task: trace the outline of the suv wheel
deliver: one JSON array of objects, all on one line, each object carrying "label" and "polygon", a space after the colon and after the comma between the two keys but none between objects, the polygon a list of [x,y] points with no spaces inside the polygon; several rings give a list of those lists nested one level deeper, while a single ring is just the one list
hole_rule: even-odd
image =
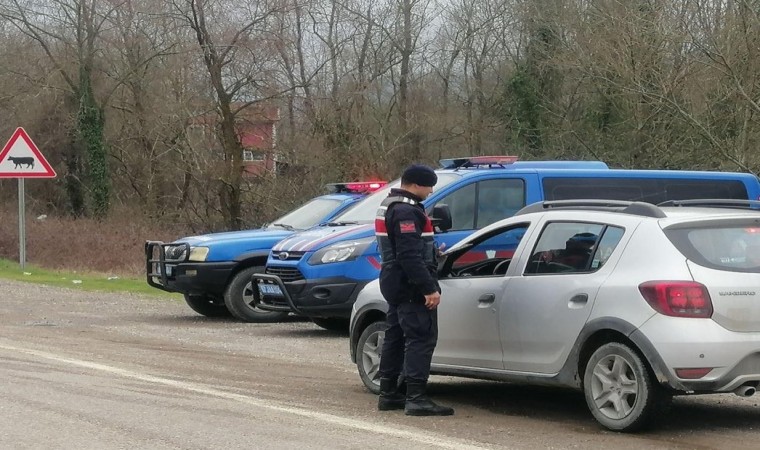
[{"label": "suv wheel", "polygon": [[184,298],[189,307],[199,314],[208,317],[226,317],[230,316],[229,311],[224,303],[213,300],[209,297],[184,294]]},{"label": "suv wheel", "polygon": [[250,322],[259,323],[280,321],[287,317],[288,312],[272,311],[267,311],[257,308],[253,304],[253,286],[251,278],[254,273],[261,273],[265,270],[263,266],[246,268],[236,274],[226,288],[224,295],[225,304],[230,313],[238,319],[244,322]]},{"label": "suv wheel", "polygon": [[644,427],[655,415],[659,414],[667,402],[668,397],[660,386],[655,383],[647,367],[638,354],[628,346],[622,343],[612,342],[601,346],[593,353],[586,366],[583,381],[583,390],[588,407],[596,420],[606,428],[616,431],[633,431]]},{"label": "suv wheel", "polygon": [[367,389],[376,394],[380,394],[380,381],[379,368],[386,327],[385,321],[378,321],[371,324],[363,331],[358,340],[356,351],[356,362],[359,374],[363,383]]}]

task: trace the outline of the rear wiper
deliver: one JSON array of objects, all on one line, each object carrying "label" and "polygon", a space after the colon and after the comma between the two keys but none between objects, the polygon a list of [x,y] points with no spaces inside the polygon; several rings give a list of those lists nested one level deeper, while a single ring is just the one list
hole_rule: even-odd
[{"label": "rear wiper", "polygon": [[295,231],[295,228],[292,226],[287,224],[281,223],[272,223],[271,225],[280,227],[285,229],[289,231]]},{"label": "rear wiper", "polygon": [[336,222],[327,222],[326,225],[329,226],[337,226],[354,225],[359,223],[356,221],[338,221]]}]

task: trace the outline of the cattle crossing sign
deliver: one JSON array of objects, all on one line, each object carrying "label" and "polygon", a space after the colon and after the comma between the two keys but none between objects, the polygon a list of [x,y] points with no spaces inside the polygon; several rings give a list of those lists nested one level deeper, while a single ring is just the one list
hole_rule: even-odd
[{"label": "cattle crossing sign", "polygon": [[23,128],[19,126],[0,152],[0,178],[52,178],[56,177],[56,173]]},{"label": "cattle crossing sign", "polygon": [[0,178],[18,178],[19,228],[19,257],[21,269],[25,269],[26,257],[25,202],[25,193],[24,178],[56,178],[56,173],[23,128],[18,127],[0,152]]}]

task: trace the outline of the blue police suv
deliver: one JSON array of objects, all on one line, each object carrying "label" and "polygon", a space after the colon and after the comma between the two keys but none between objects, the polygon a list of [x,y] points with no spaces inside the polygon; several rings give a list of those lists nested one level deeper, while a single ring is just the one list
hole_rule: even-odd
[{"label": "blue police suv", "polygon": [[373,191],[385,186],[385,182],[374,181],[328,184],[329,194],[317,197],[260,229],[209,234],[182,238],[170,243],[158,241],[147,241],[145,245],[147,282],[153,287],[167,291],[182,293],[188,305],[199,314],[211,317],[231,315],[245,322],[270,322],[283,319],[288,313],[283,311],[263,311],[252,305],[251,290],[251,274],[263,270],[267,256],[273,246],[282,239],[298,232],[328,221],[345,212]]},{"label": "blue police suv", "polygon": [[[743,173],[656,170],[630,170],[610,169],[601,161],[518,161],[516,157],[495,156],[489,157],[457,158],[441,161],[442,168],[437,171],[438,183],[424,204],[436,226],[436,241],[439,246],[450,247],[474,231],[511,215],[528,204],[546,200],[591,199],[637,200],[656,204],[668,200],[721,198],[760,199],[760,185],[756,176]],[[350,210],[325,225],[292,235],[273,246],[264,272],[253,274],[253,283],[259,287],[253,291],[254,303],[261,309],[273,312],[292,311],[311,318],[317,325],[329,329],[345,329],[356,296],[365,285],[378,277],[381,263],[376,244],[373,225],[378,207],[391,188],[400,186],[398,180],[365,199]],[[521,235],[505,235],[498,248],[506,255],[515,249]]]}]

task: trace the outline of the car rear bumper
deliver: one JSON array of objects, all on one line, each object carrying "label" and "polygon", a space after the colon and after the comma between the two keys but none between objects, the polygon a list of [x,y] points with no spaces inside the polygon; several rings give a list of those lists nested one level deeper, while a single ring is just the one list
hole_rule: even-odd
[{"label": "car rear bumper", "polygon": [[[676,318],[657,314],[639,328],[635,334],[646,336],[664,365],[670,387],[677,390],[697,393],[720,392],[731,392],[744,385],[758,386],[760,382],[760,332],[735,332],[727,329],[710,319]],[[697,379],[680,378],[677,369],[697,369],[706,368],[712,369],[704,376]]]},{"label": "car rear bumper", "polygon": [[338,277],[308,280],[302,280],[285,283],[279,276],[268,274],[253,274],[253,284],[257,286],[261,282],[279,286],[282,295],[263,294],[259,289],[254,289],[254,303],[261,309],[271,311],[289,311],[305,317],[332,318],[349,318],[351,314],[351,309],[359,292],[367,283],[342,277]]}]

